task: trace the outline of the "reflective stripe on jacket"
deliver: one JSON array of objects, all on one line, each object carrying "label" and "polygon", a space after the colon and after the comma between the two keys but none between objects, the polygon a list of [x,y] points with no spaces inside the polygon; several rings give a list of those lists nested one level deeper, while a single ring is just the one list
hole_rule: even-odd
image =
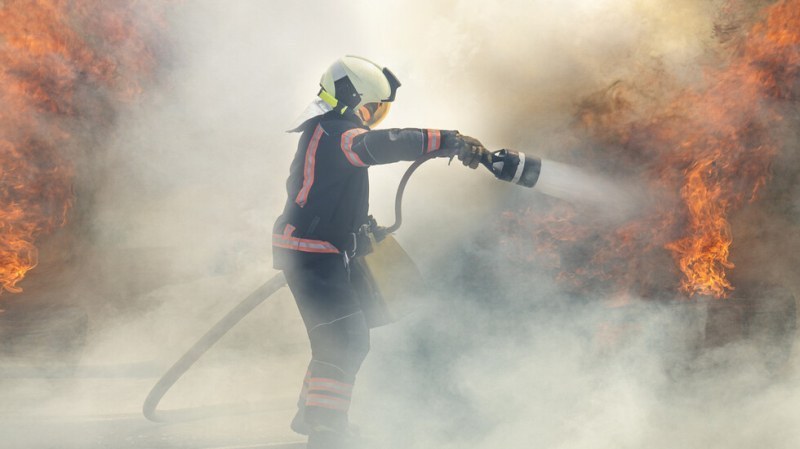
[{"label": "reflective stripe on jacket", "polygon": [[440,149],[444,136],[455,131],[407,128],[403,129],[371,130],[361,125],[357,118],[333,111],[307,121],[297,130],[302,132],[286,183],[287,199],[282,215],[276,220],[273,232],[274,266],[283,269],[287,262],[301,254],[337,253],[353,249],[353,233],[368,220],[369,183],[368,166],[407,160],[411,161],[428,152]]}]

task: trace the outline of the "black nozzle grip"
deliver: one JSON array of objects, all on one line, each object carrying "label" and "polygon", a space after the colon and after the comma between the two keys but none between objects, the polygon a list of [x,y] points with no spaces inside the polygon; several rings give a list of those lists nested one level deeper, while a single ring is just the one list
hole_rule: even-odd
[{"label": "black nozzle grip", "polygon": [[509,182],[528,187],[533,187],[538,180],[541,167],[541,160],[535,157],[529,156],[523,153],[507,149],[503,149],[486,155],[482,158],[481,163],[489,169],[498,179]]}]

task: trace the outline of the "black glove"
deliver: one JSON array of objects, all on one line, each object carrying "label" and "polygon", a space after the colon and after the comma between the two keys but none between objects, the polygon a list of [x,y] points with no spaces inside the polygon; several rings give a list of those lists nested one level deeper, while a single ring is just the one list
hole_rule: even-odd
[{"label": "black glove", "polygon": [[477,168],[484,156],[489,154],[488,150],[476,139],[472,137],[462,135],[456,131],[444,133],[442,144],[442,148],[450,150],[449,157],[457,156],[460,161],[462,161],[463,165],[468,166],[473,169]]}]

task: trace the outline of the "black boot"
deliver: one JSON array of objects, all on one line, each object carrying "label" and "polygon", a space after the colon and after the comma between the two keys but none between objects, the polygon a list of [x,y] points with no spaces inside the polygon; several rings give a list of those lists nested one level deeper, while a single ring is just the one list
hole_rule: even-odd
[{"label": "black boot", "polygon": [[290,427],[294,432],[303,435],[308,436],[311,430],[310,426],[308,424],[305,419],[305,407],[301,405],[298,409],[294,417],[291,422]]},{"label": "black boot", "polygon": [[339,432],[332,429],[316,427],[310,431],[308,441],[306,448],[309,449],[355,449],[352,439],[345,433]]},{"label": "black boot", "polygon": [[307,449],[362,449],[368,446],[362,439],[358,433],[354,432],[352,428],[347,428],[343,430],[337,430],[323,426],[314,426],[310,431],[308,440]]}]

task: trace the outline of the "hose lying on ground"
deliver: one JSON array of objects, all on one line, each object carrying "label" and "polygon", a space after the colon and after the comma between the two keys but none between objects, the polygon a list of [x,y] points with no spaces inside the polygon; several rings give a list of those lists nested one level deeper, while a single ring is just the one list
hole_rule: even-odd
[{"label": "hose lying on ground", "polygon": [[225,334],[255,308],[287,283],[282,272],[274,276],[244,299],[201,337],[179,360],[175,362],[153,387],[144,402],[143,409],[144,416],[151,421],[160,422],[186,420],[175,414],[171,416],[157,410],[157,406],[165,394],[186,371]]}]

